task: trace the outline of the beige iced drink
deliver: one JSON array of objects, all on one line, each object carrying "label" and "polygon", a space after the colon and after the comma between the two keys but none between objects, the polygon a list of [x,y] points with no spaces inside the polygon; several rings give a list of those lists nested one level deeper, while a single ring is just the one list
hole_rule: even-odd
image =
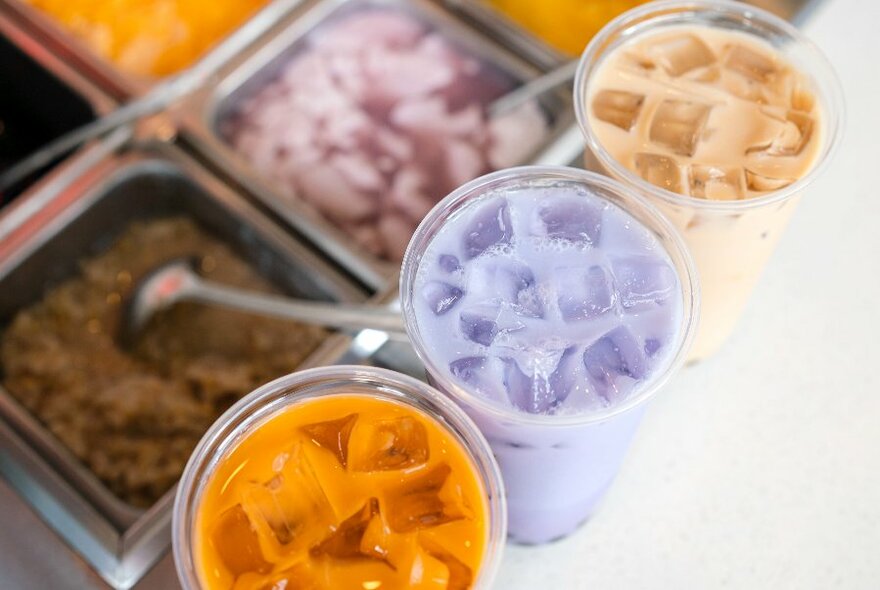
[{"label": "beige iced drink", "polygon": [[[576,100],[581,102],[579,115],[590,145],[587,164],[639,185],[682,231],[699,269],[702,291],[701,325],[690,358],[701,359],[713,353],[729,335],[798,201],[801,185],[827,154],[834,127],[829,121],[827,104],[812,74],[756,34],[690,21],[682,13],[676,23],[652,27],[645,25],[638,33],[614,35],[606,31],[583,55]],[[717,12],[741,10],[721,3]],[[649,7],[633,12],[648,15]]]},{"label": "beige iced drink", "polygon": [[593,79],[589,118],[602,146],[619,162],[649,182],[676,193],[713,200],[734,200],[754,197],[789,186],[809,171],[816,162],[822,142],[819,112],[808,77],[794,69],[768,44],[741,33],[700,26],[682,26],[634,40],[610,55]]}]

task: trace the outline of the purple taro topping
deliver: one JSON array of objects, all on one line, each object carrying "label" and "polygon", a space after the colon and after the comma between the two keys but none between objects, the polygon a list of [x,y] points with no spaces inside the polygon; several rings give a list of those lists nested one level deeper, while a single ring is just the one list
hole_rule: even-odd
[{"label": "purple taro topping", "polygon": [[561,186],[550,188],[523,188],[498,196],[486,196],[457,212],[431,241],[421,261],[414,289],[414,310],[425,347],[436,366],[464,388],[493,402],[533,414],[575,414],[615,405],[637,390],[640,384],[669,365],[680,343],[683,306],[682,288],[673,263],[655,235],[624,210],[581,187]]},{"label": "purple taro topping", "polygon": [[[231,146],[287,195],[302,198],[354,239],[358,246],[376,256],[399,261],[416,226],[437,201],[458,186],[489,171],[522,163],[549,135],[547,118],[535,100],[490,120],[485,109],[491,101],[516,87],[518,80],[492,64],[478,58],[445,35],[400,7],[362,7],[327,19],[299,42],[298,50],[273,79],[243,100],[229,118],[221,122],[221,130]],[[479,237],[472,248],[480,248]]]}]

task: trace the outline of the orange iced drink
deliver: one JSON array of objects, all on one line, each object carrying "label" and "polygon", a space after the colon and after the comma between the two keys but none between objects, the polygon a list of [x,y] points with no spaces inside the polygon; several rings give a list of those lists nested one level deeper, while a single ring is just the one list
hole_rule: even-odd
[{"label": "orange iced drink", "polygon": [[842,107],[838,83],[828,63],[817,49],[788,23],[743,3],[694,1],[657,2],[629,12],[607,26],[589,45],[581,60],[575,92],[577,114],[588,143],[586,167],[606,173],[640,189],[679,228],[694,258],[700,277],[702,300],[700,324],[689,358],[696,360],[712,356],[731,334],[762,272],[803,193],[803,188],[814,179],[838,142]]},{"label": "orange iced drink", "polygon": [[269,0],[24,0],[60,23],[96,53],[109,60],[128,73],[145,77],[158,77],[174,73],[191,65],[212,46],[239,26]]},{"label": "orange iced drink", "polygon": [[426,413],[395,401],[361,394],[339,394],[291,404],[261,422],[222,457],[204,487],[195,513],[193,554],[202,589],[268,590],[277,589],[396,589],[405,588],[459,590],[473,587],[488,542],[488,497],[468,452],[440,422]]},{"label": "orange iced drink", "polygon": [[490,4],[532,33],[556,49],[572,57],[579,55],[592,37],[610,20],[629,9],[646,2],[648,0],[540,0],[489,0]]}]

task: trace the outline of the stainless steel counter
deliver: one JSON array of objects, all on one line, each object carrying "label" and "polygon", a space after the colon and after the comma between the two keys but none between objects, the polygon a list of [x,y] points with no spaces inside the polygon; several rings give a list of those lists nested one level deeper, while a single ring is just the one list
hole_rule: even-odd
[{"label": "stainless steel counter", "polygon": [[[0,534],[0,586],[7,590],[44,589],[62,590],[71,589],[110,589],[97,574],[76,554],[67,548],[63,541],[24,503],[18,495],[4,480],[0,479],[0,519],[3,523],[3,530]],[[134,588],[138,590],[157,589],[175,590],[179,588],[172,558],[169,551]]]}]

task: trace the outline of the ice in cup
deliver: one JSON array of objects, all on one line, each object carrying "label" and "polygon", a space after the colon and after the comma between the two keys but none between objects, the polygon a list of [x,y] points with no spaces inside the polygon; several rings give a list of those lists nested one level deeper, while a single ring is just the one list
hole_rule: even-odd
[{"label": "ice in cup", "polygon": [[609,24],[584,51],[576,83],[575,100],[578,118],[588,141],[587,167],[604,172],[636,188],[651,199],[681,231],[697,263],[702,289],[702,319],[690,359],[700,359],[712,355],[730,335],[761,273],[807,185],[817,176],[838,143],[842,108],[839,88],[828,61],[795,28],[774,16],[738,2],[655,2],[630,12]]},{"label": "ice in cup", "polygon": [[184,588],[251,590],[293,589],[332,590],[343,588],[459,590],[488,587],[494,575],[505,533],[504,502],[499,471],[488,446],[473,423],[446,397],[421,382],[386,370],[360,367],[331,367],[296,373],[259,388],[225,414],[201,441],[185,471],[174,508],[174,555]]},{"label": "ice in cup", "polygon": [[556,167],[522,167],[490,174],[459,188],[437,206],[419,227],[404,258],[400,294],[410,340],[427,368],[429,380],[460,404],[472,417],[487,438],[500,465],[507,490],[510,537],[517,542],[541,544],[569,534],[591,515],[615,476],[648,400],[683,361],[696,321],[698,293],[693,266],[681,240],[667,220],[641,198],[611,179],[587,171]]}]

